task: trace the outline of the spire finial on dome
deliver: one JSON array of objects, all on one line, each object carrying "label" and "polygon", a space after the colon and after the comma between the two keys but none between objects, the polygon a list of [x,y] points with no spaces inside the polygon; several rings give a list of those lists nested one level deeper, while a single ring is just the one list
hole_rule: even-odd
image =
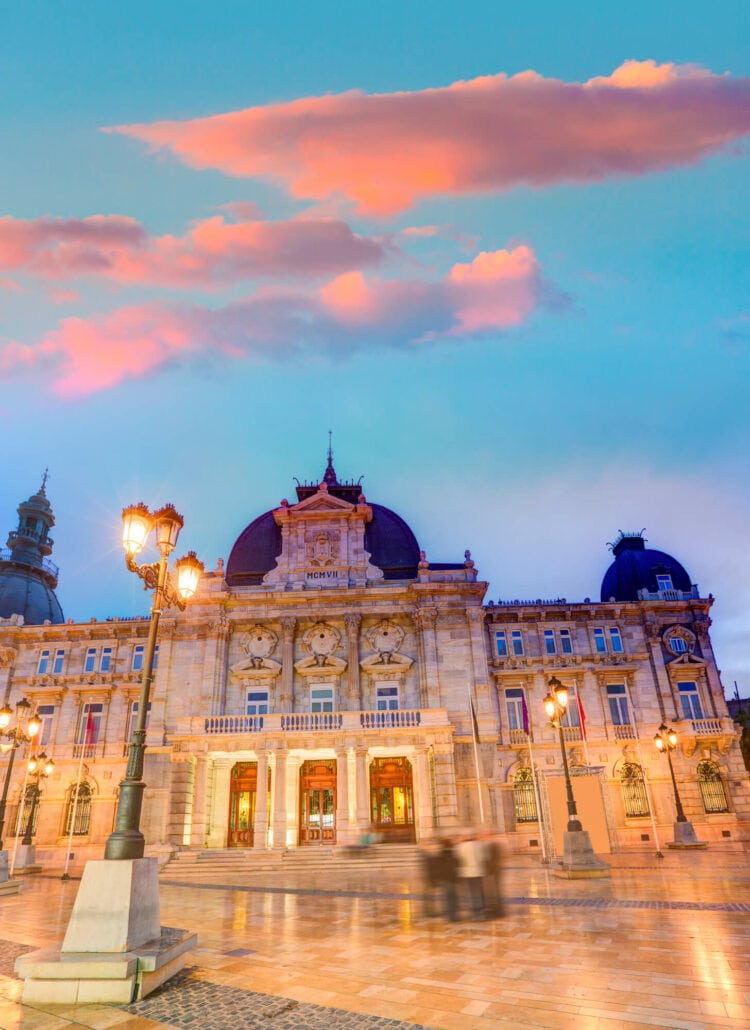
[{"label": "spire finial on dome", "polygon": [[327,456],[327,467],[324,475],[323,480],[328,486],[334,486],[338,485],[337,477],[333,465],[332,436],[332,431],[328,430],[329,440],[329,444]]},{"label": "spire finial on dome", "polygon": [[43,496],[46,496],[46,483],[49,477],[49,471],[48,467],[46,467],[43,474],[41,486],[39,493]]}]

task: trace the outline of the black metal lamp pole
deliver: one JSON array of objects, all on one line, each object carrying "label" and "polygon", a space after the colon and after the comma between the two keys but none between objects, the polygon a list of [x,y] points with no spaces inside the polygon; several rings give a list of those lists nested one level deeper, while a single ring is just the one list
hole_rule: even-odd
[{"label": "black metal lamp pole", "polygon": [[666,753],[668,761],[672,782],[677,813],[676,818],[676,822],[688,822],[683,810],[675,776],[671,756],[671,752],[676,747],[677,741],[677,735],[674,730],[662,723],[659,728],[654,738],[655,746],[660,753]]},{"label": "black metal lamp pole", "polygon": [[12,715],[12,710],[7,706],[0,710],[0,735],[11,737],[10,755],[4,783],[2,797],[0,801],[0,851],[3,846],[3,835],[7,801],[15,755],[18,748],[23,744],[31,741],[38,732],[41,724],[37,715],[32,716],[28,721],[25,732],[23,728],[23,721],[28,717],[28,713],[32,706],[30,702],[24,697],[16,703],[17,719],[15,728],[11,730],[5,730]]},{"label": "black metal lamp pole", "polygon": [[[184,520],[170,504],[152,513],[142,503],[123,510],[123,541],[128,569],[144,580],[144,589],[154,589],[149,632],[142,673],[139,705],[136,724],[130,746],[125,778],[121,781],[115,827],[105,846],[104,859],[136,859],[144,857],[145,839],[139,828],[145,783],[143,779],[146,727],[158,629],[162,609],[174,606],[184,610],[187,600],[195,593],[203,566],[192,551],[175,564],[178,582],[176,590],[172,585],[168,570],[168,556],[173,551]],[[158,562],[138,566],[134,558],[143,548],[152,530],[161,556]]]},{"label": "black metal lamp pole", "polygon": [[49,776],[54,766],[54,762],[48,759],[45,752],[41,752],[36,758],[32,758],[29,762],[29,773],[34,776],[35,781],[32,785],[31,804],[22,841],[22,845],[31,845],[37,809],[39,805],[41,794],[40,780]]},{"label": "black metal lamp pole", "polygon": [[582,824],[578,818],[577,809],[572,787],[562,724],[562,718],[567,708],[568,700],[567,690],[554,675],[548,682],[549,692],[544,701],[545,709],[553,726],[558,729],[562,755],[567,798],[568,818],[567,831],[582,831]]}]

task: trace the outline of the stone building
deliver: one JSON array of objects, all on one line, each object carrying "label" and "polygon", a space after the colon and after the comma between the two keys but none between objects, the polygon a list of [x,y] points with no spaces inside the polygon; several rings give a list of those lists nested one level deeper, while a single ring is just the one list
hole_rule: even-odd
[{"label": "stone building", "polygon": [[[657,846],[671,838],[676,803],[666,758],[656,752],[652,739],[661,722],[675,728],[679,744],[672,756],[681,801],[701,840],[747,841],[750,795],[735,728],[729,717],[709,635],[711,598],[702,598],[683,567],[670,555],[647,548],[642,534],[620,534],[597,601],[489,601],[468,550],[459,562],[429,562],[407,524],[393,510],[365,499],[357,482],[338,482],[330,453],[323,481],[297,485],[297,498],[257,516],[237,538],[227,561],[206,574],[187,610],[162,615],[148,726],[143,829],[151,851],[188,847],[276,849],[353,843],[372,832],[385,842],[412,843],[441,830],[482,823],[504,833],[508,848],[553,856],[566,822],[560,744],[541,704],[553,674],[568,688],[570,700],[563,729],[579,811],[597,851]],[[34,815],[38,859],[61,862],[71,836],[77,855],[98,856],[113,826],[118,788],[137,711],[149,618],[66,623],[54,593],[58,574],[49,561],[53,515],[43,487],[19,508],[19,521],[0,563],[0,692],[10,707],[26,696],[43,720],[38,744],[56,761]],[[18,762],[10,782],[6,848],[32,815],[24,796],[24,762]],[[8,759],[0,754],[0,783]]]}]

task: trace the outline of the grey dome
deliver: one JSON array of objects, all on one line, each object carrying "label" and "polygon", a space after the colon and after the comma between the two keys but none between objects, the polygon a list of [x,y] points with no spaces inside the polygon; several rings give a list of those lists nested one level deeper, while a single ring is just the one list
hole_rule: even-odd
[{"label": "grey dome", "polygon": [[669,575],[673,590],[691,593],[692,585],[689,574],[677,560],[666,552],[645,547],[646,542],[641,534],[621,534],[613,547],[614,560],[605,573],[601,589],[601,600],[605,602],[612,599],[623,602],[638,601],[641,589],[653,593],[660,591],[656,575]]},{"label": "grey dome", "polygon": [[8,618],[13,615],[22,615],[26,624],[42,624],[46,621],[56,624],[63,623],[64,619],[62,610],[54,591],[37,571],[30,568],[3,562],[0,566],[0,618]]},{"label": "grey dome", "polygon": [[45,488],[47,476],[46,471],[40,490],[26,501],[22,502],[17,509],[19,518],[17,528],[9,533],[6,550],[0,551],[0,619],[20,614],[28,624],[60,623],[64,621],[63,613],[54,591],[58,581],[58,569],[47,557],[52,553],[54,542],[48,534],[55,521]]}]

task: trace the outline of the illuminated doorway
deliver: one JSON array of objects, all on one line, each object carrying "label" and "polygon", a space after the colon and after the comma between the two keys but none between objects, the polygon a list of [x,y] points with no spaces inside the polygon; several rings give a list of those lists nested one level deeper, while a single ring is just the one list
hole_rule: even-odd
[{"label": "illuminated doorway", "polygon": [[393,843],[414,843],[416,839],[414,816],[412,767],[409,761],[404,757],[374,758],[370,766],[370,808],[373,831],[377,833],[383,841]]},{"label": "illuminated doorway", "polygon": [[334,844],[336,838],[335,815],[336,791],[336,761],[332,759],[317,759],[304,762],[300,769],[300,799],[299,844]]},{"label": "illuminated doorway", "polygon": [[257,790],[257,762],[239,762],[232,767],[230,779],[230,800],[227,847],[252,847],[254,842],[254,825]]}]

